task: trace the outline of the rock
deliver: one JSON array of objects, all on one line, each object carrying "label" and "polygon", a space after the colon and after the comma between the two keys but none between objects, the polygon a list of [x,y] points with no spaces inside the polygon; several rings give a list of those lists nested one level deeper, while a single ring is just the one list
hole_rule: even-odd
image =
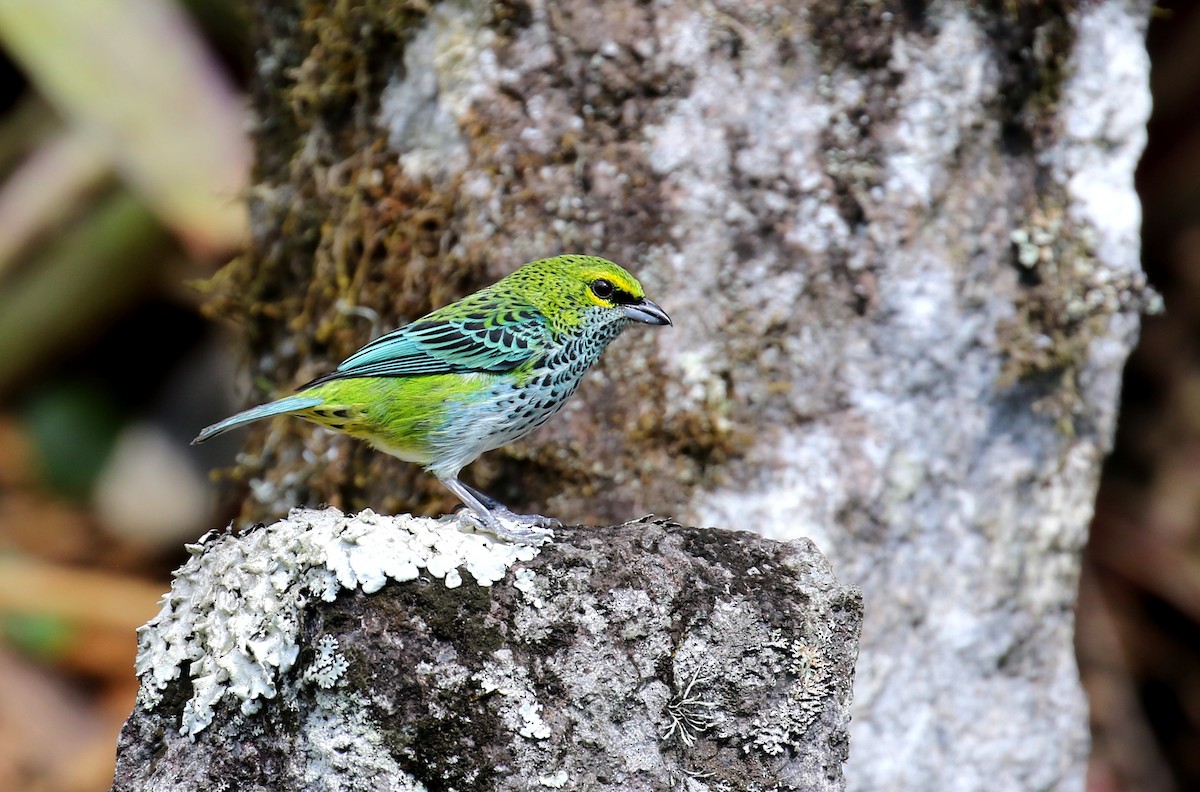
[{"label": "rock", "polygon": [[837,583],[822,555],[805,539],[783,544],[743,532],[690,528],[652,517],[612,528],[560,528],[553,544],[515,547],[460,530],[451,521],[297,509],[285,520],[241,534],[213,533],[194,546],[158,616],[139,632],[139,702],[120,736],[114,790],[194,789],[351,790],[841,790],[848,749],[848,713],[862,607],[859,590]]}]

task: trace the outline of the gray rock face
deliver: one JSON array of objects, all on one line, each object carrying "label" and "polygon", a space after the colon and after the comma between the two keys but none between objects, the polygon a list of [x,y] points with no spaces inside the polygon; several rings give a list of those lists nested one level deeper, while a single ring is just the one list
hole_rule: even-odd
[{"label": "gray rock face", "polygon": [[141,701],[121,734],[114,791],[168,789],[375,790],[841,790],[848,747],[848,712],[862,605],[858,589],[840,585],[810,541],[779,543],[750,534],[683,527],[651,518],[617,527],[561,529],[555,542],[537,549],[500,546],[433,520],[297,510],[286,520],[241,536],[223,534],[194,547],[158,617],[142,630],[138,666],[142,680]]}]

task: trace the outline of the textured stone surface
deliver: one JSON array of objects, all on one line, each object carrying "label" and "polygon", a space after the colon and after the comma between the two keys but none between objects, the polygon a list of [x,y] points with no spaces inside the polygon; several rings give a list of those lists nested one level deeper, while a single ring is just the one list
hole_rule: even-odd
[{"label": "textured stone surface", "polygon": [[[215,307],[242,320],[257,381],[302,383],[374,335],[541,256],[569,250],[604,255],[632,268],[677,322],[670,331],[620,339],[562,416],[524,444],[486,458],[467,474],[512,505],[580,521],[616,522],[644,511],[676,514],[689,523],[747,527],[773,537],[811,536],[843,577],[863,587],[867,611],[848,779],[852,789],[1081,790],[1088,747],[1085,707],[1071,647],[1077,572],[1101,461],[1111,439],[1122,367],[1147,300],[1138,263],[1139,209],[1132,181],[1150,101],[1142,36],[1150,4],[1137,0],[1077,2],[651,2],[582,0],[349,5],[299,0],[258,6],[258,187],[254,190],[255,250],[217,284]],[[259,428],[234,476],[251,483],[247,517],[276,516],[298,501],[395,511],[413,502],[444,511],[451,503],[414,470],[293,422]]]},{"label": "textured stone surface", "polygon": [[251,532],[211,536],[179,573],[161,614],[143,630],[138,662],[142,685],[138,706],[121,734],[114,790],[203,789],[476,791],[550,789],[595,790],[841,790],[848,746],[847,725],[862,598],[856,589],[837,584],[823,558],[806,539],[784,544],[745,533],[688,528],[650,519],[611,528],[561,528],[557,542],[537,549],[498,545],[431,520],[296,510],[287,520]]}]

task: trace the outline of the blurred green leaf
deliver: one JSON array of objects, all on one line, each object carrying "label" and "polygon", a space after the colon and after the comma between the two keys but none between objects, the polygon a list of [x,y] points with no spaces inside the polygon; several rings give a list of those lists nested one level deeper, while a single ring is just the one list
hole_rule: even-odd
[{"label": "blurred green leaf", "polygon": [[30,433],[44,483],[60,494],[80,498],[87,495],[109,456],[121,424],[120,412],[102,389],[84,383],[66,383],[41,391],[33,396],[23,414]]},{"label": "blurred green leaf", "polygon": [[0,3],[0,37],[37,86],[69,121],[97,139],[108,153],[120,173],[144,196],[153,210],[185,240],[201,248],[225,250],[242,242],[248,222],[242,200],[250,157],[242,104],[178,5],[168,0],[129,0],[81,3],[76,0],[5,0]]},{"label": "blurred green leaf", "polygon": [[36,614],[7,614],[0,617],[0,634],[8,644],[26,653],[42,659],[52,660],[59,656],[74,640],[76,630],[63,619],[55,616]]}]

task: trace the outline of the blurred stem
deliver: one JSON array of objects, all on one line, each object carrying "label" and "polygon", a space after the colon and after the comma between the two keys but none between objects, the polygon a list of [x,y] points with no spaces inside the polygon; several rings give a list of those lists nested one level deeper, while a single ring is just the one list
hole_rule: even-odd
[{"label": "blurred stem", "polygon": [[35,150],[10,176],[0,189],[0,279],[13,264],[21,252],[35,239],[49,230],[64,217],[74,213],[83,197],[100,183],[110,171],[106,155],[92,136],[77,129],[69,129],[61,132]]},{"label": "blurred stem", "polygon": [[208,40],[214,42],[219,50],[236,59],[238,70],[249,71],[252,67],[253,46],[250,39],[249,21],[250,11],[241,0],[183,0],[182,4],[193,19],[199,24]]},{"label": "blurred stem", "polygon": [[60,123],[51,111],[39,97],[23,99],[5,115],[0,127],[0,174],[4,174],[16,167],[38,144],[52,134]]},{"label": "blurred stem", "polygon": [[112,629],[131,633],[155,614],[165,585],[108,573],[55,565],[25,558],[0,556],[0,615],[19,614],[61,619],[75,625]]},{"label": "blurred stem", "polygon": [[32,259],[21,276],[0,287],[0,395],[48,354],[93,331],[96,323],[137,297],[161,266],[161,258],[169,249],[169,237],[150,213],[135,197],[122,190],[99,200],[92,211]]},{"label": "blurred stem", "polygon": [[91,133],[124,178],[146,199],[148,205],[187,242],[202,250],[223,251],[243,242],[248,220],[241,198],[247,179],[250,154],[241,100],[193,24],[176,3],[159,0],[123,0],[119,2],[79,2],[75,0],[0,0],[0,37],[8,53],[68,123]]}]

